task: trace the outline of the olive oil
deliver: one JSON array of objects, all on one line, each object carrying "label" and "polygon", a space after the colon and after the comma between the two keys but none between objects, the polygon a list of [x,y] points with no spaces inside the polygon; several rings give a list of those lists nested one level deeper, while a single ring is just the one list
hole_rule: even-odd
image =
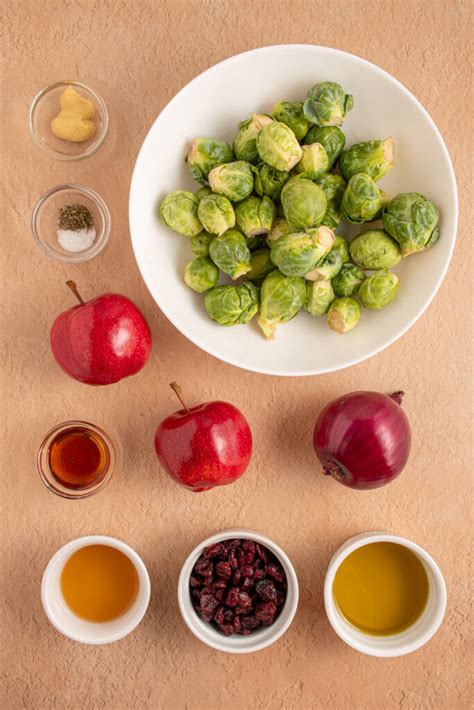
[{"label": "olive oil", "polygon": [[422,562],[411,550],[399,544],[388,542],[374,542],[361,547],[352,552],[341,564],[336,573],[333,586],[334,599],[340,611],[347,621],[362,632],[376,636],[383,636],[397,634],[411,626],[421,615],[426,605],[429,593],[429,580]]},{"label": "olive oil", "polygon": [[137,571],[129,557],[116,548],[106,545],[90,545],[77,550],[67,561],[62,571],[60,581],[63,598],[72,612],[82,619],[92,622],[105,622],[110,621],[124,614],[132,605],[137,595],[139,584]]}]

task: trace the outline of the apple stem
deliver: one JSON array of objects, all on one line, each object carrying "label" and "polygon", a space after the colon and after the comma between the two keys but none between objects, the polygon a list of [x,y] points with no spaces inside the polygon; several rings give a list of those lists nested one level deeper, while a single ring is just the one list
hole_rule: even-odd
[{"label": "apple stem", "polygon": [[77,288],[75,281],[69,280],[65,282],[67,283],[66,284],[70,289],[76,297],[81,305],[84,305],[85,303],[78,291]]},{"label": "apple stem", "polygon": [[185,403],[182,394],[182,390],[180,386],[175,382],[170,383],[171,388],[175,393],[183,407],[187,413],[191,413],[189,409]]}]

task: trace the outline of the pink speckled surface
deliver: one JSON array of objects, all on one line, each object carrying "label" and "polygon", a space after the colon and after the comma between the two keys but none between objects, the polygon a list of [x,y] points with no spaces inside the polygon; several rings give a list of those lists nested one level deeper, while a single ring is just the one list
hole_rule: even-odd
[{"label": "pink speckled surface", "polygon": [[[460,710],[472,706],[468,658],[473,643],[468,583],[472,488],[470,483],[471,357],[466,288],[471,279],[472,214],[465,189],[472,185],[472,105],[469,28],[472,23],[472,2],[294,0],[240,0],[78,1],[8,0],[4,6],[2,116],[2,245],[2,362],[7,365],[3,378],[3,585],[5,604],[2,617],[3,657],[2,710],[17,708],[180,710],[261,709]],[[175,92],[195,75],[225,57],[256,46],[286,42],[319,43],[355,52],[394,74],[422,101],[442,131],[453,159],[460,190],[460,226],[454,260],[435,302],[408,334],[382,354],[350,370],[308,379],[281,380],[238,371],[197,350],[170,325],[152,302],[139,275],[130,246],[127,216],[128,189],[135,156],[153,119]],[[445,573],[449,596],[446,621],[430,645],[410,656],[388,661],[365,657],[345,646],[331,631],[322,607],[323,572],[334,549],[347,537],[369,529],[384,529],[410,537],[431,552]],[[280,643],[253,656],[233,657],[210,650],[189,634],[179,615],[175,591],[181,564],[194,545],[210,533],[230,526],[246,526],[271,536],[288,552],[301,582],[301,604],[293,625]],[[58,635],[45,619],[38,592],[42,570],[52,554],[68,540],[89,533],[115,534],[136,548],[149,567],[153,588],[151,604],[144,622],[130,637],[102,649],[80,646]],[[406,472],[389,487],[366,494],[356,493],[319,474],[312,452],[311,431],[316,413],[334,395],[363,388],[407,391],[406,410],[413,425],[414,449]],[[122,292],[140,304],[153,330],[155,345],[150,363],[140,375],[106,389],[92,389],[65,377],[49,353],[48,332],[54,316],[73,303],[63,281],[75,277],[85,298],[110,289]],[[160,470],[153,453],[153,433],[160,419],[176,407],[168,384],[172,378],[181,382],[191,401],[226,398],[245,411],[254,431],[255,448],[251,469],[237,485],[198,496],[180,488]],[[43,155],[28,136],[27,115],[32,96],[45,85],[66,76],[85,81],[102,92],[112,115],[110,134],[98,154],[84,163],[60,164]],[[35,452],[44,432],[58,421],[77,417],[92,420],[120,438],[123,460],[108,490],[91,499],[75,503],[57,498],[43,487],[35,470]],[[71,180],[96,188],[110,205],[114,225],[110,244],[99,258],[69,269],[43,256],[31,239],[29,223],[33,203],[49,186]]]}]

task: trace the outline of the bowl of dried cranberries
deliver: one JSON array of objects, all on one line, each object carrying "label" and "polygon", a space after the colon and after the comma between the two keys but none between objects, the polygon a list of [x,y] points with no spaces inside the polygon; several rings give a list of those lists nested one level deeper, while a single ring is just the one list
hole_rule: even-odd
[{"label": "bowl of dried cranberries", "polygon": [[195,636],[215,649],[231,653],[249,653],[265,648],[282,636],[291,624],[297,609],[299,592],[296,574],[292,564],[283,550],[270,539],[253,531],[242,529],[234,529],[220,532],[206,539],[191,552],[183,566],[178,583],[178,602],[184,621]]}]

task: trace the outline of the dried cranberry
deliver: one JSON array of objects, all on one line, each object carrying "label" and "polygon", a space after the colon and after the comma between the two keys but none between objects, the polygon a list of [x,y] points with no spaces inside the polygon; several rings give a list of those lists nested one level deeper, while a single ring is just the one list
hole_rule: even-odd
[{"label": "dried cranberry", "polygon": [[244,553],[245,557],[245,563],[251,564],[255,557],[255,550],[256,552],[255,543],[251,540],[244,540],[242,543],[242,549]]},{"label": "dried cranberry", "polygon": [[243,565],[241,569],[241,572],[244,577],[253,577],[255,572],[254,566],[250,565]]},{"label": "dried cranberry", "polygon": [[274,582],[269,579],[262,579],[257,582],[255,588],[258,594],[264,601],[268,601],[275,602],[277,598],[276,589]]},{"label": "dried cranberry", "polygon": [[215,593],[216,599],[218,599],[218,601],[223,601],[224,596],[225,592],[225,589],[224,589],[220,588],[222,589],[217,589],[217,591]]},{"label": "dried cranberry", "polygon": [[219,606],[215,612],[214,617],[214,621],[218,624],[222,624],[224,621],[224,608],[221,604],[221,606]]},{"label": "dried cranberry", "polygon": [[202,582],[198,579],[195,577],[191,575],[190,578],[190,586],[194,588],[200,587],[202,586]]},{"label": "dried cranberry", "polygon": [[254,615],[249,615],[245,616],[242,616],[241,619],[242,628],[245,630],[252,630],[258,628],[260,625],[260,620]]},{"label": "dried cranberry", "polygon": [[226,552],[224,547],[221,543],[217,543],[210,546],[205,549],[203,554],[206,559],[209,559],[214,557],[223,555]]},{"label": "dried cranberry", "polygon": [[211,565],[210,561],[205,559],[201,556],[196,563],[194,567],[194,573],[199,575],[202,576],[206,576]]},{"label": "dried cranberry", "polygon": [[245,559],[245,554],[243,550],[239,548],[238,548],[235,553],[237,558],[238,566],[241,567],[245,564],[246,560]]},{"label": "dried cranberry", "polygon": [[225,603],[230,607],[234,607],[238,605],[239,601],[239,589],[236,587],[232,587],[229,591],[227,595]]},{"label": "dried cranberry", "polygon": [[213,611],[208,609],[198,609],[198,611],[200,618],[204,621],[210,622],[212,619],[213,615]]},{"label": "dried cranberry", "polygon": [[225,578],[230,578],[232,574],[232,570],[230,565],[229,562],[222,561],[218,561],[216,565],[216,572],[218,577]]},{"label": "dried cranberry", "polygon": [[262,579],[266,577],[266,573],[264,569],[256,569],[254,573],[254,581],[256,581]]},{"label": "dried cranberry", "polygon": [[229,551],[236,548],[240,546],[240,540],[238,539],[230,539],[232,540],[227,540],[222,543],[226,550]]},{"label": "dried cranberry", "polygon": [[236,615],[234,618],[233,625],[233,629],[234,633],[239,633],[241,630],[241,621],[240,617]]},{"label": "dried cranberry", "polygon": [[258,543],[256,543],[256,550],[259,557],[263,559],[266,564],[270,561],[269,552],[266,548]]},{"label": "dried cranberry", "polygon": [[238,585],[242,577],[242,573],[240,569],[236,568],[234,571],[232,580],[234,585]]},{"label": "dried cranberry", "polygon": [[241,588],[241,591],[245,592],[249,590],[253,585],[253,580],[247,577],[243,581],[240,588]]},{"label": "dried cranberry", "polygon": [[272,624],[275,618],[276,614],[276,603],[269,601],[259,604],[255,613],[256,618],[260,620],[264,625],[268,626]]},{"label": "dried cranberry", "polygon": [[275,563],[266,565],[265,569],[268,575],[277,581],[281,583],[286,582],[286,578],[285,573],[282,567]]},{"label": "dried cranberry", "polygon": [[200,604],[201,610],[209,610],[213,611],[217,605],[217,601],[216,597],[212,594],[206,593],[207,594],[202,593],[200,599]]},{"label": "dried cranberry", "polygon": [[241,591],[239,594],[238,605],[236,608],[236,613],[241,614],[247,614],[251,611],[253,607],[253,603],[251,598],[247,592]]},{"label": "dried cranberry", "polygon": [[226,587],[228,583],[226,580],[222,579],[216,579],[218,580],[214,581],[212,586],[217,589],[222,589]]},{"label": "dried cranberry", "polygon": [[229,554],[229,562],[230,566],[232,569],[236,569],[238,567],[238,563],[236,553],[234,549],[232,549]]},{"label": "dried cranberry", "polygon": [[193,599],[199,600],[201,595],[201,591],[197,589],[193,589],[191,592],[191,595]]},{"label": "dried cranberry", "polygon": [[223,617],[225,623],[233,623],[234,617],[234,613],[232,609],[224,609],[224,613]]}]

